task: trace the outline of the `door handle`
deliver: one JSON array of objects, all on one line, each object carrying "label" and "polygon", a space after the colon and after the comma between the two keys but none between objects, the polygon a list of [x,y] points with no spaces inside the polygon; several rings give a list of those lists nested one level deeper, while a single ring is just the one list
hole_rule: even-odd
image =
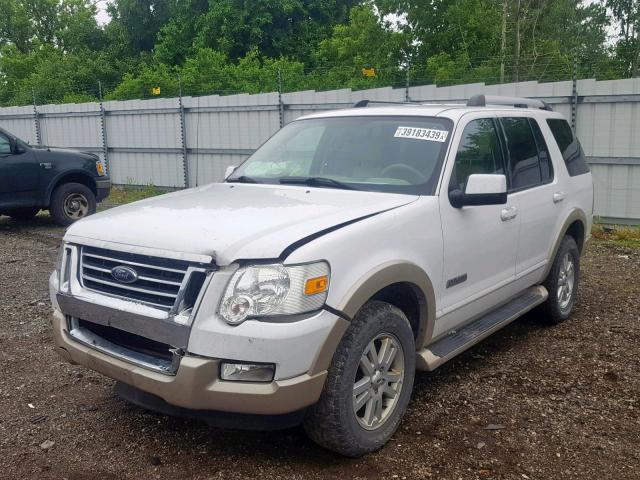
[{"label": "door handle", "polygon": [[504,208],[501,211],[501,220],[503,221],[507,221],[512,219],[516,217],[518,213],[518,208],[514,206],[510,207]]},{"label": "door handle", "polygon": [[553,201],[554,203],[558,203],[564,200],[565,196],[565,192],[561,191],[560,191],[553,193]]}]

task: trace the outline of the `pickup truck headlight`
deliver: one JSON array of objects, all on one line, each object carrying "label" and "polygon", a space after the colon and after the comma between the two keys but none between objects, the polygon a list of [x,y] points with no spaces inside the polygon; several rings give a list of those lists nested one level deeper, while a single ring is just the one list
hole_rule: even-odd
[{"label": "pickup truck headlight", "polygon": [[102,162],[98,160],[97,162],[96,160],[96,169],[98,176],[104,176],[106,172],[104,166]]},{"label": "pickup truck headlight", "polygon": [[220,304],[219,312],[226,322],[233,325],[239,324],[248,318],[300,314],[317,310],[323,306],[327,297],[329,282],[329,266],[325,261],[310,264],[290,266],[285,266],[280,264],[258,265],[244,267],[235,272],[230,280]]}]

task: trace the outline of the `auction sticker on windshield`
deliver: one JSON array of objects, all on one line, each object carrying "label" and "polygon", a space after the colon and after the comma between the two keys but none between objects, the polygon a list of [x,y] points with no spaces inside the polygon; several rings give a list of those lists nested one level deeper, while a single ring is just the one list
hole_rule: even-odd
[{"label": "auction sticker on windshield", "polygon": [[405,138],[441,142],[445,142],[448,135],[448,131],[427,128],[411,127],[399,126],[395,132],[394,137],[399,138]]}]

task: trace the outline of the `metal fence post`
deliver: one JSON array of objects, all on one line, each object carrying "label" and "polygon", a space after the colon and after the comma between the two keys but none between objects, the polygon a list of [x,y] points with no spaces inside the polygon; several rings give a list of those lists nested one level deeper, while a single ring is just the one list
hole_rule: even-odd
[{"label": "metal fence post", "polygon": [[36,141],[38,146],[42,146],[41,126],[40,123],[39,113],[37,109],[36,97],[34,88],[32,88],[33,105],[34,119],[35,128],[36,134]]},{"label": "metal fence post", "polygon": [[575,133],[577,124],[577,106],[578,102],[577,79],[577,70],[578,68],[577,55],[575,52],[573,61],[572,82],[572,89],[571,112],[571,126]]},{"label": "metal fence post", "polygon": [[110,175],[110,168],[108,156],[108,143],[107,138],[106,117],[106,113],[104,108],[103,101],[102,88],[101,81],[98,81],[99,99],[100,119],[100,123],[102,142],[102,147],[104,160],[105,170]]},{"label": "metal fence post", "polygon": [[410,96],[409,92],[410,84],[410,70],[408,65],[406,70],[405,87],[405,102],[410,102]]},{"label": "metal fence post", "polygon": [[179,103],[179,109],[180,133],[182,152],[183,164],[184,180],[184,184],[187,189],[190,185],[189,164],[187,150],[186,139],[186,135],[185,112],[183,103],[181,78],[178,76],[179,91],[179,95],[178,99]]},{"label": "metal fence post", "polygon": [[281,70],[279,67],[277,70],[278,98],[279,123],[281,129],[284,125],[284,105],[282,99],[282,79]]}]

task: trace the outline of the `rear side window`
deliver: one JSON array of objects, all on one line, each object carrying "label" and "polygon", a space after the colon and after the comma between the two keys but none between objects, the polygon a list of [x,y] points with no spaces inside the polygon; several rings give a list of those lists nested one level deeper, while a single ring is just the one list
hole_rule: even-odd
[{"label": "rear side window", "polygon": [[548,119],[547,123],[562,153],[568,172],[570,176],[576,176],[590,172],[584,153],[580,144],[570,127],[567,121],[562,119]]},{"label": "rear side window", "polygon": [[468,123],[463,132],[454,164],[454,169],[450,184],[451,189],[460,188],[463,192],[470,174],[504,174],[504,164],[499,139],[493,119],[478,119]]},{"label": "rear side window", "polygon": [[538,154],[540,161],[540,166],[542,183],[550,183],[553,179],[553,167],[550,160],[550,156],[547,145],[541,130],[536,120],[534,119],[529,119],[530,124],[533,131],[538,149]]},{"label": "rear side window", "polygon": [[538,185],[542,183],[542,177],[536,142],[534,138],[532,129],[527,118],[523,117],[508,117],[501,120],[506,137],[507,147],[509,154],[509,167],[511,179],[511,190],[520,190]]}]

